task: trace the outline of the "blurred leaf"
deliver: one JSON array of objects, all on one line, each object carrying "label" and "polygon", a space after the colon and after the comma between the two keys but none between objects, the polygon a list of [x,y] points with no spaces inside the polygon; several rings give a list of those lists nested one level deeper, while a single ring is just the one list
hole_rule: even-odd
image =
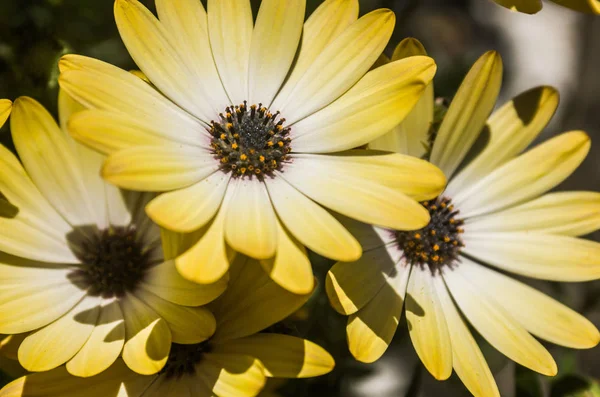
[{"label": "blurred leaf", "polygon": [[551,391],[551,397],[600,397],[600,384],[596,381],[579,375],[571,374],[562,377],[553,384]]},{"label": "blurred leaf", "polygon": [[515,368],[515,376],[516,384],[515,386],[516,390],[515,395],[518,397],[544,397],[542,386],[540,379],[540,375],[524,367],[517,365]]}]

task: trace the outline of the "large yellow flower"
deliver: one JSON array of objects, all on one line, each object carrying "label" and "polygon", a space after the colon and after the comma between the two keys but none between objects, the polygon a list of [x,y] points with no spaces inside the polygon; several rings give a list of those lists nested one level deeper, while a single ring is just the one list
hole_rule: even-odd
[{"label": "large yellow flower", "polygon": [[109,156],[102,173],[105,179],[123,188],[164,192],[146,207],[148,215],[162,227],[179,232],[198,231],[197,243],[175,262],[184,277],[204,284],[220,278],[228,269],[232,249],[260,260],[273,279],[293,292],[304,293],[313,289],[313,275],[304,247],[336,260],[355,260],[361,256],[360,244],[322,206],[362,221],[403,230],[422,228],[429,219],[427,211],[415,201],[437,196],[445,181],[439,170],[426,162],[406,156],[351,150],[386,132],[404,118],[434,74],[435,66],[430,57],[411,57],[368,72],[386,45],[394,27],[395,15],[389,10],[378,9],[357,20],[358,0],[326,0],[304,24],[305,0],[263,0],[254,27],[249,0],[209,0],[207,13],[199,0],[156,0],[159,20],[136,0],[116,0],[115,17],[123,41],[150,84],[123,70],[93,59],[68,54],[61,61],[60,85],[81,102],[94,109],[73,117],[69,126],[76,139]]},{"label": "large yellow flower", "polygon": [[[533,14],[539,12],[542,8],[542,0],[493,0],[498,4],[510,9],[513,10],[529,14]],[[581,12],[593,14],[600,14],[600,0],[550,0],[555,3]]]},{"label": "large yellow flower", "polygon": [[[24,165],[5,147],[0,147],[0,191],[17,210],[10,216],[0,217],[0,334],[28,333],[18,351],[19,362],[29,371],[46,371],[66,363],[66,371],[79,376],[92,376],[106,369],[122,354],[125,363],[134,371],[149,374],[159,372],[167,360],[171,343],[199,343],[212,335],[216,325],[213,315],[203,305],[215,299],[226,288],[226,277],[214,284],[202,286],[184,279],[177,272],[172,260],[164,261],[159,229],[145,215],[144,206],[153,195],[123,191],[105,183],[99,176],[103,156],[77,143],[57,124],[43,107],[31,98],[21,97],[15,101],[11,117],[11,127],[14,144]],[[67,95],[61,95],[59,112],[62,123],[78,107]],[[164,253],[169,260],[169,249]]]},{"label": "large yellow flower", "polygon": [[284,378],[297,378],[318,376],[329,372],[334,366],[333,358],[319,346],[299,337],[278,333],[279,326],[274,325],[287,317],[304,304],[311,294],[297,295],[290,293],[273,282],[255,261],[239,255],[232,265],[230,284],[226,292],[210,305],[218,322],[217,330],[213,337],[202,343],[191,345],[173,345],[167,364],[159,374],[152,376],[144,376],[133,372],[120,360],[105,372],[87,379],[72,377],[64,367],[44,373],[32,374],[16,380],[0,391],[0,397],[58,397],[81,396],[83,389],[88,397],[145,397],[150,396],[237,397],[256,396],[264,386],[267,377]]},{"label": "large yellow flower", "polygon": [[[384,353],[394,334],[404,306],[410,336],[421,361],[434,377],[441,380],[449,377],[453,369],[475,396],[498,396],[498,390],[486,362],[465,323],[464,318],[493,346],[512,360],[544,375],[556,375],[557,368],[552,356],[532,335],[560,345],[575,348],[591,348],[600,342],[600,333],[587,319],[560,303],[504,273],[512,273],[540,279],[559,281],[582,281],[600,278],[600,244],[578,237],[600,228],[600,194],[595,192],[568,192],[546,193],[572,173],[588,153],[590,142],[586,134],[579,131],[565,133],[520,154],[533,141],[550,119],[558,105],[558,94],[550,87],[535,88],[518,96],[488,117],[494,106],[501,83],[502,63],[498,54],[491,52],[482,56],[473,66],[460,87],[439,127],[433,113],[433,89],[429,90],[403,125],[370,145],[427,156],[446,173],[450,181],[444,193],[436,199],[421,203],[431,214],[431,223],[420,231],[408,232],[374,227],[351,220],[344,221],[361,243],[365,252],[360,261],[335,264],[328,275],[327,290],[333,308],[348,316],[347,335],[351,352],[360,361],[373,362]],[[396,49],[395,58],[425,51],[416,40],[406,40]]]}]

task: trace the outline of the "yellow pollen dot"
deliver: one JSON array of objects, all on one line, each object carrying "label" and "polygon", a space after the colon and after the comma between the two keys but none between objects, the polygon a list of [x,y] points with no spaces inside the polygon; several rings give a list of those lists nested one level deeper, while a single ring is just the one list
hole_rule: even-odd
[{"label": "yellow pollen dot", "polygon": [[449,243],[451,239],[447,236],[444,236],[444,242],[448,243],[448,241]]},{"label": "yellow pollen dot", "polygon": [[276,127],[278,131],[282,131],[283,130],[283,126],[281,125],[277,125]]},{"label": "yellow pollen dot", "polygon": [[436,255],[432,257],[432,259],[434,262],[438,262],[440,258],[438,255]]},{"label": "yellow pollen dot", "polygon": [[243,166],[240,170],[240,171],[243,175],[246,171],[246,168],[244,167]]},{"label": "yellow pollen dot", "polygon": [[260,174],[261,172],[261,170],[257,168],[255,171],[255,174]]},{"label": "yellow pollen dot", "polygon": [[226,134],[223,133],[220,135],[220,139],[223,140],[226,138]]},{"label": "yellow pollen dot", "polygon": [[255,149],[250,149],[249,152],[251,154],[255,154]]},{"label": "yellow pollen dot", "polygon": [[435,244],[433,247],[434,252],[435,251],[438,251],[440,249],[439,245]]},{"label": "yellow pollen dot", "polygon": [[457,232],[459,233],[463,233],[464,231],[464,229],[462,228],[457,228]]},{"label": "yellow pollen dot", "polygon": [[239,134],[237,133],[236,133],[232,136],[236,139],[240,138],[239,137]]},{"label": "yellow pollen dot", "polygon": [[440,204],[442,208],[446,208],[447,206],[448,205],[444,202],[443,202]]},{"label": "yellow pollen dot", "polygon": [[233,143],[232,146],[233,149],[237,149],[238,148],[238,144],[237,143]]},{"label": "yellow pollen dot", "polygon": [[281,141],[279,141],[278,144],[279,147],[283,147],[284,145],[285,144]]},{"label": "yellow pollen dot", "polygon": [[233,124],[231,123],[227,123],[226,126],[227,129],[230,130],[233,128]]},{"label": "yellow pollen dot", "polygon": [[253,171],[254,170],[254,166],[250,165],[249,164],[248,169],[249,171]]},{"label": "yellow pollen dot", "polygon": [[271,141],[268,141],[267,144],[270,148],[271,147],[275,144]]},{"label": "yellow pollen dot", "polygon": [[247,156],[246,154],[242,154],[240,157],[241,160],[243,161],[247,160]]},{"label": "yellow pollen dot", "polygon": [[226,115],[227,118],[231,118],[232,116],[232,114],[228,112]]},{"label": "yellow pollen dot", "polygon": [[437,230],[431,230],[430,233],[432,236],[435,236],[437,232],[435,231]]},{"label": "yellow pollen dot", "polygon": [[226,163],[228,162],[228,158],[227,157],[223,157],[221,160],[221,162],[225,164]]},{"label": "yellow pollen dot", "polygon": [[260,157],[259,155],[259,160],[260,162],[264,162],[265,161],[265,157],[261,155]]},{"label": "yellow pollen dot", "polygon": [[416,239],[420,239],[421,238],[421,234],[417,233],[415,233],[414,236]]},{"label": "yellow pollen dot", "polygon": [[453,218],[449,220],[450,225],[451,224],[454,224],[455,222],[455,218],[454,220]]}]

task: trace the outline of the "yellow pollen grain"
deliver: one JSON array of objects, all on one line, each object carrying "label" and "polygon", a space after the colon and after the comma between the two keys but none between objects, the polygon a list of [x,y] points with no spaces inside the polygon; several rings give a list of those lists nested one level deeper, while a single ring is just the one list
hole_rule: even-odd
[{"label": "yellow pollen grain", "polygon": [[449,243],[451,239],[447,236],[444,236],[444,242],[448,243],[448,241]]},{"label": "yellow pollen grain", "polygon": [[420,239],[421,238],[421,234],[419,233],[415,233],[414,236],[416,239]]},{"label": "yellow pollen grain", "polygon": [[251,154],[255,154],[255,149],[250,149],[249,152]]},{"label": "yellow pollen grain", "polygon": [[260,157],[259,155],[259,160],[260,162],[264,162],[265,161],[265,157],[261,155]]},{"label": "yellow pollen grain", "polygon": [[231,123],[227,123],[226,126],[227,129],[229,130],[233,129],[233,124]]},{"label": "yellow pollen grain", "polygon": [[430,233],[432,236],[435,236],[437,232],[435,231],[437,230],[431,230]]},{"label": "yellow pollen grain", "polygon": [[438,251],[440,249],[439,245],[435,244],[433,247],[434,252],[435,251]]},{"label": "yellow pollen grain", "polygon": [[283,147],[284,145],[285,144],[281,141],[279,141],[278,144],[279,147]]},{"label": "yellow pollen grain", "polygon": [[220,139],[223,140],[226,138],[226,134],[223,133],[220,135]]},{"label": "yellow pollen grain", "polygon": [[268,141],[267,144],[270,148],[271,147],[275,144],[271,141]]},{"label": "yellow pollen grain", "polygon": [[243,175],[246,171],[246,168],[244,167],[243,166],[240,170],[240,171]]},{"label": "yellow pollen grain", "polygon": [[237,133],[236,133],[232,136],[236,139],[240,138],[239,137],[239,134]]},{"label": "yellow pollen grain", "polygon": [[232,146],[233,149],[237,149],[238,148],[238,144],[237,143],[233,143]]},{"label": "yellow pollen grain", "polygon": [[240,157],[241,160],[243,161],[247,160],[247,156],[246,154],[242,154]]}]

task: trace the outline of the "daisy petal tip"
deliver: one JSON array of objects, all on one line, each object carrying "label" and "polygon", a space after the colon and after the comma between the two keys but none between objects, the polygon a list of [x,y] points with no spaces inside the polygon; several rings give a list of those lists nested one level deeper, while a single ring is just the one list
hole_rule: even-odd
[{"label": "daisy petal tip", "polygon": [[[336,281],[335,276],[331,271],[329,271],[326,278],[325,287],[327,296],[330,304],[333,309],[340,314],[345,315],[350,315],[356,312],[357,308],[353,306],[349,298],[347,298],[338,282]],[[344,304],[344,300],[348,302]]]},{"label": "daisy petal tip", "polygon": [[178,272],[184,279],[200,284],[212,284],[220,280],[228,270],[228,267],[222,272],[212,272],[209,277],[203,272],[197,271],[198,267],[197,262],[193,255],[185,253],[175,259],[175,265]]}]

